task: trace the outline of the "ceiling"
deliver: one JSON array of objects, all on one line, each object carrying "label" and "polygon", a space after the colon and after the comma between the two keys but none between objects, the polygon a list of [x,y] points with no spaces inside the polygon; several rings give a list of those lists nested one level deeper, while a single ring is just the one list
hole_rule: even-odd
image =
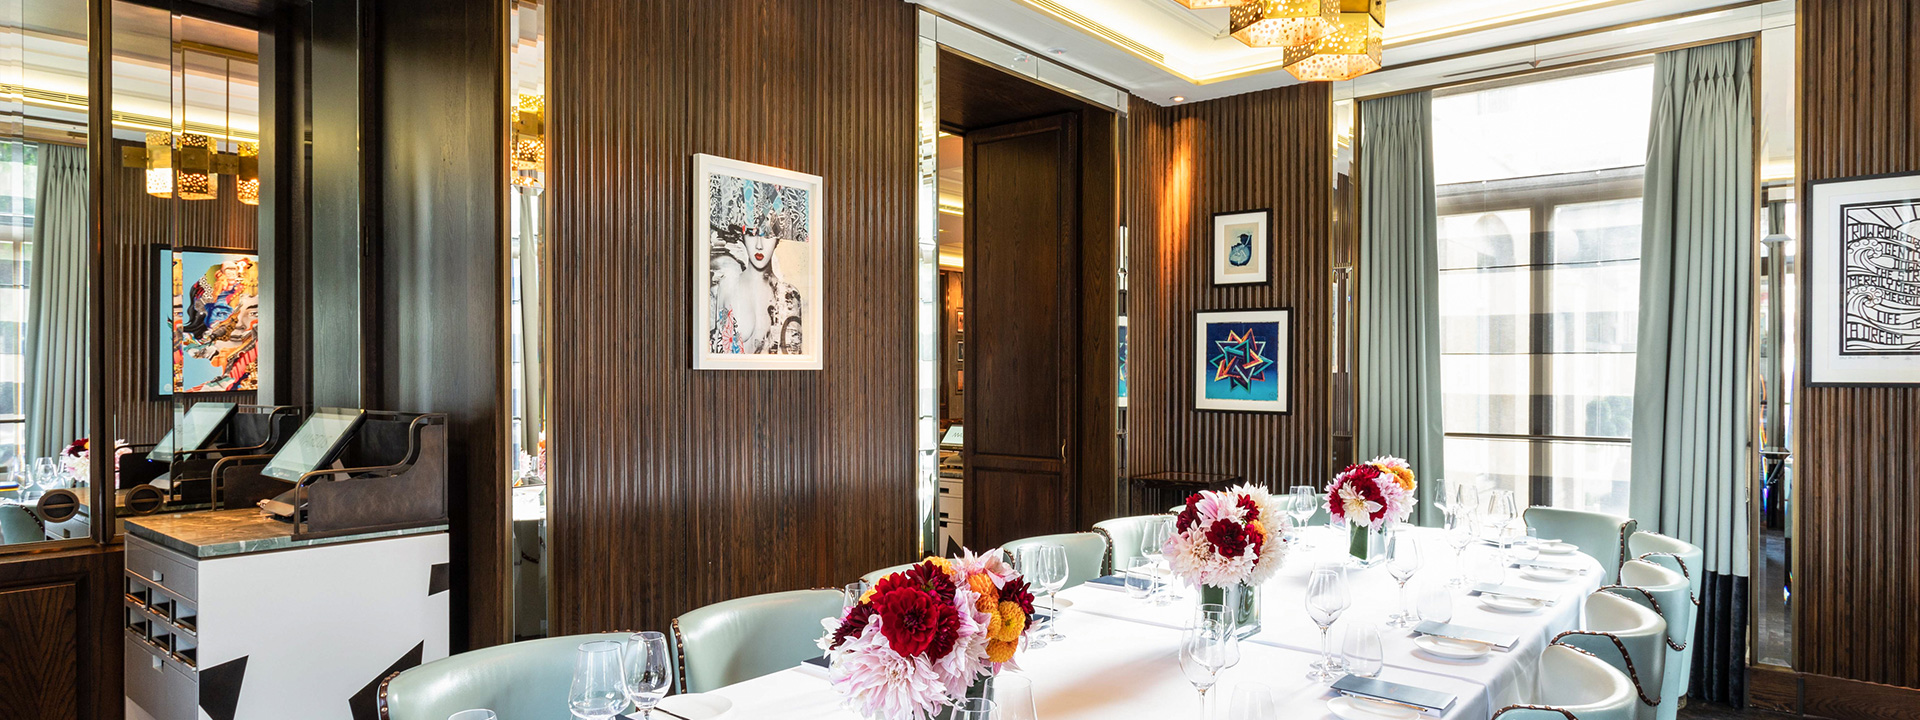
[{"label": "ceiling", "polygon": [[[1190,10],[1172,0],[918,0],[922,6],[1018,45],[1048,52],[1051,58],[1158,104],[1209,99],[1297,83],[1280,65],[1282,50],[1249,48],[1226,33],[1226,9]],[[1791,7],[1792,1],[1734,0],[1386,0],[1384,62],[1388,69],[1621,26],[1636,26],[1587,43],[1617,43],[1625,33],[1644,40],[1657,25],[1694,23],[1716,11],[1750,9],[1757,15],[1760,5]]]}]

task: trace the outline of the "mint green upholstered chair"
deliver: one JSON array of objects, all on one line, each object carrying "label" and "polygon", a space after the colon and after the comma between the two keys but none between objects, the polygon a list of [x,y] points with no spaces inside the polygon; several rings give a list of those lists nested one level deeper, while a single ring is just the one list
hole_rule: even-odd
[{"label": "mint green upholstered chair", "polygon": [[624,641],[630,633],[604,633],[529,640],[471,651],[411,668],[386,678],[381,685],[379,708],[382,720],[445,720],[450,714],[469,709],[491,709],[503,720],[569,720],[568,699],[578,648],[583,643],[601,640]]},{"label": "mint green upholstered chair", "polygon": [[47,539],[44,524],[24,505],[0,505],[0,544],[12,544],[42,541]]},{"label": "mint green upholstered chair", "polygon": [[1143,557],[1141,547],[1146,527],[1153,522],[1171,519],[1169,515],[1157,514],[1114,518],[1093,524],[1093,531],[1106,537],[1108,545],[1108,552],[1103,562],[1102,575],[1115,574],[1125,567],[1127,560]]},{"label": "mint green upholstered chair", "polygon": [[1062,589],[1072,588],[1107,573],[1103,566],[1108,552],[1107,539],[1103,534],[1092,532],[1081,532],[1036,536],[1017,540],[1004,544],[1002,549],[1006,556],[1017,561],[1019,548],[1031,545],[1048,544],[1057,544],[1065,547],[1068,563],[1068,578]]},{"label": "mint green upholstered chair", "polygon": [[1531,704],[1506,706],[1492,715],[1495,720],[1633,720],[1637,701],[1630,679],[1603,660],[1578,649],[1559,644],[1551,644],[1540,655],[1538,672],[1539,682]]},{"label": "mint green upholstered chair", "polygon": [[920,563],[913,562],[884,568],[870,572],[862,576],[861,580],[871,585],[878,582],[881,579],[889,575],[907,570]]},{"label": "mint green upholstered chair", "polygon": [[1558,539],[1576,546],[1579,551],[1596,559],[1601,566],[1603,582],[1610,583],[1617,579],[1620,565],[1626,560],[1625,550],[1627,537],[1635,531],[1637,524],[1633,519],[1604,513],[1537,506],[1526,508],[1523,514],[1527,526],[1535,530],[1538,536],[1544,539]]},{"label": "mint green upholstered chair", "polygon": [[1659,719],[1672,720],[1677,716],[1679,700],[1687,687],[1691,669],[1691,650],[1698,607],[1694,606],[1688,580],[1678,572],[1645,560],[1630,560],[1622,566],[1618,584],[1602,588],[1657,611],[1667,622],[1665,673]]},{"label": "mint green upholstered chair", "polygon": [[702,692],[784,670],[822,654],[815,642],[825,633],[821,620],[842,614],[842,593],[838,590],[817,589],[780,592],[738,598],[702,607],[679,616],[672,624],[672,642],[679,669],[680,687],[683,692]]},{"label": "mint green upholstered chair", "polygon": [[1635,688],[1637,699],[1635,717],[1639,720],[1656,720],[1663,702],[1662,691],[1664,681],[1666,624],[1662,617],[1647,607],[1606,591],[1596,591],[1587,598],[1583,610],[1583,629],[1560,633],[1552,643],[1578,648],[1598,657],[1626,675]]},{"label": "mint green upholstered chair", "polygon": [[[1631,558],[1659,565],[1680,574],[1687,579],[1691,604],[1696,620],[1705,576],[1703,550],[1697,546],[1666,535],[1643,531],[1634,533],[1628,539],[1628,554]],[[1674,666],[1667,669],[1667,681],[1680,683],[1675,697],[1685,696],[1690,690],[1693,646],[1690,642],[1672,661]]]}]

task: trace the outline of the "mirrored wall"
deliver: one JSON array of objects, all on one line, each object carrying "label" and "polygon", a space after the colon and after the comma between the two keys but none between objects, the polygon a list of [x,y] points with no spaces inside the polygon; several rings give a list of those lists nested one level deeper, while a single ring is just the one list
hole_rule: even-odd
[{"label": "mirrored wall", "polygon": [[548,478],[546,456],[547,405],[545,355],[548,339],[543,284],[546,227],[546,121],[545,4],[537,0],[509,0],[507,5],[509,36],[509,123],[511,127],[509,193],[509,315],[511,327],[509,379],[511,410],[509,481],[511,485],[513,633],[516,640],[548,635],[547,510]]}]

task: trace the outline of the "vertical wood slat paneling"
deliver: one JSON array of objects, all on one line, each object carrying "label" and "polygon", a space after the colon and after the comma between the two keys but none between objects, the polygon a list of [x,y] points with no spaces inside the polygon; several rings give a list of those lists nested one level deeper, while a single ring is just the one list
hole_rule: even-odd
[{"label": "vertical wood slat paneling", "polygon": [[[1314,83],[1165,108],[1135,99],[1130,112],[1129,237],[1130,395],[1127,468],[1134,475],[1163,471],[1229,473],[1282,490],[1293,484],[1323,484],[1332,474],[1329,465],[1331,142],[1331,115],[1328,85]],[[1195,311],[1291,307],[1292,311],[1291,411],[1288,415],[1195,411],[1193,397],[1193,318]],[[1274,249],[1272,280],[1260,285],[1212,287],[1209,251],[1213,212],[1271,208]]]},{"label": "vertical wood slat paneling", "polygon": [[[155,397],[160,370],[159,321],[165,310],[159,307],[152,246],[172,244],[177,247],[225,248],[256,253],[258,232],[257,208],[237,201],[234,177],[221,174],[218,199],[193,201],[159,198],[146,194],[143,169],[115,167],[115,180],[110,184],[115,222],[105,261],[112,306],[110,320],[117,345],[111,357],[120,358],[106,369],[112,375],[109,403],[114,439],[136,444],[156,443],[173,425],[172,399]],[[253,402],[254,392],[194,394],[192,401]],[[119,142],[128,147],[139,143]]]},{"label": "vertical wood slat paneling", "polygon": [[[1798,605],[1797,671],[1907,687],[1920,687],[1920,538],[1920,455],[1913,446],[1920,433],[1920,388],[1802,387],[1799,405],[1798,503],[1800,558],[1794,591]],[[1904,0],[1851,0],[1800,3],[1800,135],[1804,181],[1874,174],[1920,171],[1920,60],[1911,39],[1920,34],[1920,8]]]},{"label": "vertical wood slat paneling", "polygon": [[[913,422],[914,8],[897,0],[653,3],[583,0],[550,6],[551,294],[557,361],[551,364],[551,566],[553,627],[556,634],[613,628],[664,629],[674,616],[705,604],[754,593],[838,585],[872,569],[908,559],[916,534]],[[692,155],[702,152],[824,176],[825,368],[818,372],[691,371],[692,287]]]}]

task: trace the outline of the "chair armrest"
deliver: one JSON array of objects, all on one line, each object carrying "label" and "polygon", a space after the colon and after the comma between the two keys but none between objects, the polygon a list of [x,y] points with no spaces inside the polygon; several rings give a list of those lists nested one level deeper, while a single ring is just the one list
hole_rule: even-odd
[{"label": "chair armrest", "polygon": [[[1623,671],[1632,683],[1641,702],[1649,707],[1657,707],[1660,701],[1658,697],[1649,698],[1638,674],[1631,654],[1617,634],[1597,631],[1574,630],[1560,633],[1549,644],[1562,645],[1584,651]],[[1615,652],[1620,660],[1616,663],[1613,656]],[[1611,651],[1606,650],[1610,644]]]},{"label": "chair armrest", "polygon": [[1532,705],[1510,705],[1502,708],[1493,715],[1493,720],[1579,720],[1574,714],[1559,707]]}]

